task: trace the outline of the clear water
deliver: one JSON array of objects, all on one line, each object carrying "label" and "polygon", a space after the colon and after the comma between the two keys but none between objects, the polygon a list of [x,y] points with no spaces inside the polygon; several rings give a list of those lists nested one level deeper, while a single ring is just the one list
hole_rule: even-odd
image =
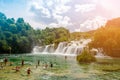
[{"label": "clear water", "polygon": [[[77,62],[74,56],[70,56],[65,59],[66,58],[62,55],[38,54],[34,55],[26,54],[20,54],[16,55],[10,55],[12,56],[6,55],[0,55],[0,60],[2,63],[2,59],[5,57],[8,57],[9,61],[13,62],[14,64],[11,66],[8,65],[3,68],[5,69],[0,69],[0,80],[120,80],[120,59],[97,59],[97,62],[93,63],[85,63],[87,64],[80,63],[82,64],[77,63]],[[17,66],[21,66],[21,59],[24,59],[25,61],[25,66],[23,67],[21,67],[20,72],[17,72],[17,73],[11,69],[14,68],[17,64]],[[26,72],[26,69],[30,67],[32,71],[32,72],[29,77]],[[40,66],[36,66],[38,60],[40,60]],[[44,64],[48,64],[48,68],[46,69],[44,68]],[[51,67],[50,69],[49,65],[51,62],[53,65],[52,69]]]}]

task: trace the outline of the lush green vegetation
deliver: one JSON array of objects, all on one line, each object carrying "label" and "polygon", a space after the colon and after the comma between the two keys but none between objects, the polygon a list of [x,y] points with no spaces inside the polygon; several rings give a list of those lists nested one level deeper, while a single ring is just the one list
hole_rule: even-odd
[{"label": "lush green vegetation", "polygon": [[102,48],[107,55],[114,57],[120,57],[120,18],[115,19],[111,20],[106,23],[105,27],[102,27],[97,30],[94,36],[94,39],[90,45],[90,47],[98,48]]},{"label": "lush green vegetation", "polygon": [[32,49],[34,45],[45,45],[55,43],[57,44],[62,41],[68,41],[69,37],[70,34],[68,30],[62,27],[58,28],[47,28],[43,30],[34,30],[29,23],[26,23],[23,18],[19,18],[16,20],[13,18],[8,18],[2,13],[0,13],[0,53],[10,53],[8,52],[17,53],[27,53],[31,52]]},{"label": "lush green vegetation", "polygon": [[77,55],[77,58],[76,58],[78,62],[83,63],[83,62],[87,62],[87,63],[96,61],[96,59],[88,50],[84,49],[81,54]]},{"label": "lush green vegetation", "polygon": [[95,30],[91,30],[93,31],[83,32],[74,32],[70,34],[70,40],[80,40],[82,37],[82,39],[85,38],[85,39],[92,38],[95,32]]},{"label": "lush green vegetation", "polygon": [[16,53],[27,52],[30,52],[28,51],[32,49],[33,41],[33,37],[34,31],[30,25],[28,23],[24,22],[24,19],[22,18],[18,18],[16,22],[14,18],[8,18],[2,13],[0,13],[0,52],[3,53],[8,53],[11,49],[12,53]]},{"label": "lush green vegetation", "polygon": [[37,43],[35,44],[40,45],[44,45],[53,44],[54,43],[56,48],[56,46],[57,46],[59,42],[68,41],[70,37],[70,35],[69,30],[66,29],[62,27],[56,28],[49,28],[47,27],[46,29],[42,30],[36,30],[35,32],[36,36],[37,40],[36,38],[37,42],[36,40]]}]

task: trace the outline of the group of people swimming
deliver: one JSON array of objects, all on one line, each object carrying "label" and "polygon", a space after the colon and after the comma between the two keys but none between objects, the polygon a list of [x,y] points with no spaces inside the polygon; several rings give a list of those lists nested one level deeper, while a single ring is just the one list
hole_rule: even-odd
[{"label": "group of people swimming", "polygon": [[[47,69],[48,67],[52,68],[53,67],[53,63],[52,62],[48,64],[49,63],[45,63],[41,65],[40,64],[40,60],[38,60],[36,65],[36,69],[38,66],[42,66],[44,68],[42,69]],[[19,72],[21,68],[25,65],[25,62],[23,58],[21,61],[21,66],[14,66],[16,67],[11,69],[14,70],[16,71],[14,72]],[[4,64],[1,63],[0,67],[4,68],[2,67],[7,66],[8,66],[8,58],[4,58],[3,63]],[[26,71],[28,76],[29,75],[30,75],[32,71],[29,67]],[[9,64],[11,67],[13,63],[9,62]]]},{"label": "group of people swimming", "polygon": [[[41,62],[39,61],[41,60],[37,60],[36,67],[37,69],[39,65],[40,66],[44,68],[42,69],[53,68],[53,64],[54,66],[53,62],[47,63],[49,62],[43,62],[45,63]],[[3,68],[4,66],[8,66],[8,63],[11,67],[13,64],[13,63],[8,61],[8,58],[6,56],[3,60],[3,64],[1,63],[0,67]],[[16,66],[13,68],[11,69],[14,70],[16,71],[14,72],[19,72],[21,69],[25,64],[25,60],[23,58],[21,61],[21,66]],[[27,75],[30,75],[32,71],[31,68],[28,68],[26,71]],[[66,62],[67,59],[67,56],[64,57]]]}]

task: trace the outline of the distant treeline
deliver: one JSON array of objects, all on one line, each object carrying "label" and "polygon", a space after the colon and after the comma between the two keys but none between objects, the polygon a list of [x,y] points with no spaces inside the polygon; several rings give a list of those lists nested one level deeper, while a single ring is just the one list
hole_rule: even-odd
[{"label": "distant treeline", "polygon": [[46,45],[55,43],[57,45],[59,42],[64,41],[68,41],[70,37],[70,34],[68,30],[62,27],[58,28],[50,28],[46,27],[48,28],[42,30],[38,29],[40,30],[34,30],[29,23],[26,23],[23,18],[19,18],[16,20],[13,18],[7,18],[4,14],[0,12],[0,54],[7,53],[27,53],[31,52],[32,49],[34,45]]},{"label": "distant treeline", "polygon": [[86,39],[91,38],[93,38],[95,31],[96,30],[90,30],[92,31],[84,32],[74,32],[70,34],[70,40],[80,40],[82,38]]}]

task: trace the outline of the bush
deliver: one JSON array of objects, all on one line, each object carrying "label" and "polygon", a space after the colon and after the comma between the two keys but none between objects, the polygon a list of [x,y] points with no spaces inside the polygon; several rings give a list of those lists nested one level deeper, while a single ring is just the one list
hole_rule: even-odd
[{"label": "bush", "polygon": [[90,53],[89,52],[89,51],[85,49],[86,50],[82,50],[84,51],[80,54],[76,56],[78,57],[76,58],[79,63],[83,62],[87,62],[88,63],[96,61],[96,58]]}]

